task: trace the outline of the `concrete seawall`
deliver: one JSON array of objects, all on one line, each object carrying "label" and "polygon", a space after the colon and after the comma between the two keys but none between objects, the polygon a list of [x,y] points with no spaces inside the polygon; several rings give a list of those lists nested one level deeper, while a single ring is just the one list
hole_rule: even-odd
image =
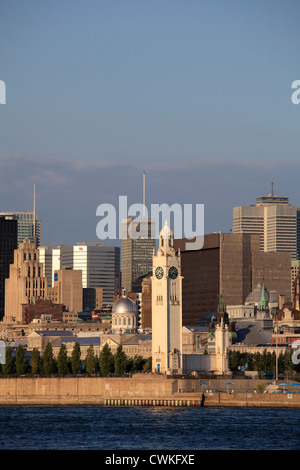
[{"label": "concrete seawall", "polygon": [[145,376],[137,374],[130,378],[75,377],[54,378],[0,378],[0,406],[12,405],[16,406],[41,405],[39,406],[78,405],[119,406],[153,406],[196,407],[200,406],[237,407],[300,407],[300,393],[260,393],[238,392],[234,393],[218,392],[205,392],[205,399],[203,404],[203,395],[199,392],[179,392],[178,380],[167,378],[163,376]]}]

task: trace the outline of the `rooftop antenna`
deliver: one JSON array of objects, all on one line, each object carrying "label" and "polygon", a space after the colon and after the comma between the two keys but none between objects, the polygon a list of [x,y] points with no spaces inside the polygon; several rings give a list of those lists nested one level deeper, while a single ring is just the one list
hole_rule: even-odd
[{"label": "rooftop antenna", "polygon": [[145,217],[145,169],[143,172],[143,217]]},{"label": "rooftop antenna", "polygon": [[36,212],[35,205],[35,183],[34,186],[34,202],[33,209],[34,225],[34,240],[35,248],[37,247],[36,238],[36,214],[35,210]]},{"label": "rooftop antenna", "polygon": [[271,182],[271,196],[273,197],[274,196],[274,192],[273,187],[274,189],[274,184],[275,183]]}]

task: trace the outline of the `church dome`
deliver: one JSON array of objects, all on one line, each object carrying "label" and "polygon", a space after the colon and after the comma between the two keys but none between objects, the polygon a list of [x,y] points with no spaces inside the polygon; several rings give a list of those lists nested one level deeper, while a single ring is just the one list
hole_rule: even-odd
[{"label": "church dome", "polygon": [[[257,305],[260,303],[262,296],[262,284],[258,284],[256,288],[252,290],[252,292],[247,296],[245,300],[245,304],[252,304]],[[269,301],[269,293],[266,288],[264,288],[264,292],[266,301]]]},{"label": "church dome", "polygon": [[138,314],[138,308],[135,302],[134,302],[130,299],[127,297],[122,297],[116,301],[113,307],[112,312],[114,314],[122,314],[131,313]]}]

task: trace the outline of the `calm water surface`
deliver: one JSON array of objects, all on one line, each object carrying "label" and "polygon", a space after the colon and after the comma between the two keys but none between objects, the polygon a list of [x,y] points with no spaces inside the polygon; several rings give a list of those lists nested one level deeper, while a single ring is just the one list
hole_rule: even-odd
[{"label": "calm water surface", "polygon": [[289,409],[205,408],[156,408],[140,407],[136,408],[100,407],[85,407],[0,407],[0,450],[154,450],[273,450],[300,450],[300,409]]}]

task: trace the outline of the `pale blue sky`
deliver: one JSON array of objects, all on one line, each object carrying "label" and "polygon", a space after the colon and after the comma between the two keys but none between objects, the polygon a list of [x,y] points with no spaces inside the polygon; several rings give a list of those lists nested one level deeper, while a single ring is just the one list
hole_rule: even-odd
[{"label": "pale blue sky", "polygon": [[147,168],[147,202],[206,203],[206,231],[231,230],[233,205],[254,203],[256,196],[269,192],[270,182],[275,180],[275,190],[291,197],[291,202],[300,206],[299,181],[300,106],[291,103],[291,83],[300,77],[299,53],[300,35],[299,21],[300,1],[287,1],[115,0],[7,1],[2,0],[0,20],[0,79],[6,82],[8,103],[0,106],[0,188],[1,210],[31,209],[33,184],[37,187],[37,209],[42,221],[43,243],[72,242],[95,239],[96,208],[99,203],[116,201],[120,194],[127,194],[132,203],[141,198],[142,169]]}]

